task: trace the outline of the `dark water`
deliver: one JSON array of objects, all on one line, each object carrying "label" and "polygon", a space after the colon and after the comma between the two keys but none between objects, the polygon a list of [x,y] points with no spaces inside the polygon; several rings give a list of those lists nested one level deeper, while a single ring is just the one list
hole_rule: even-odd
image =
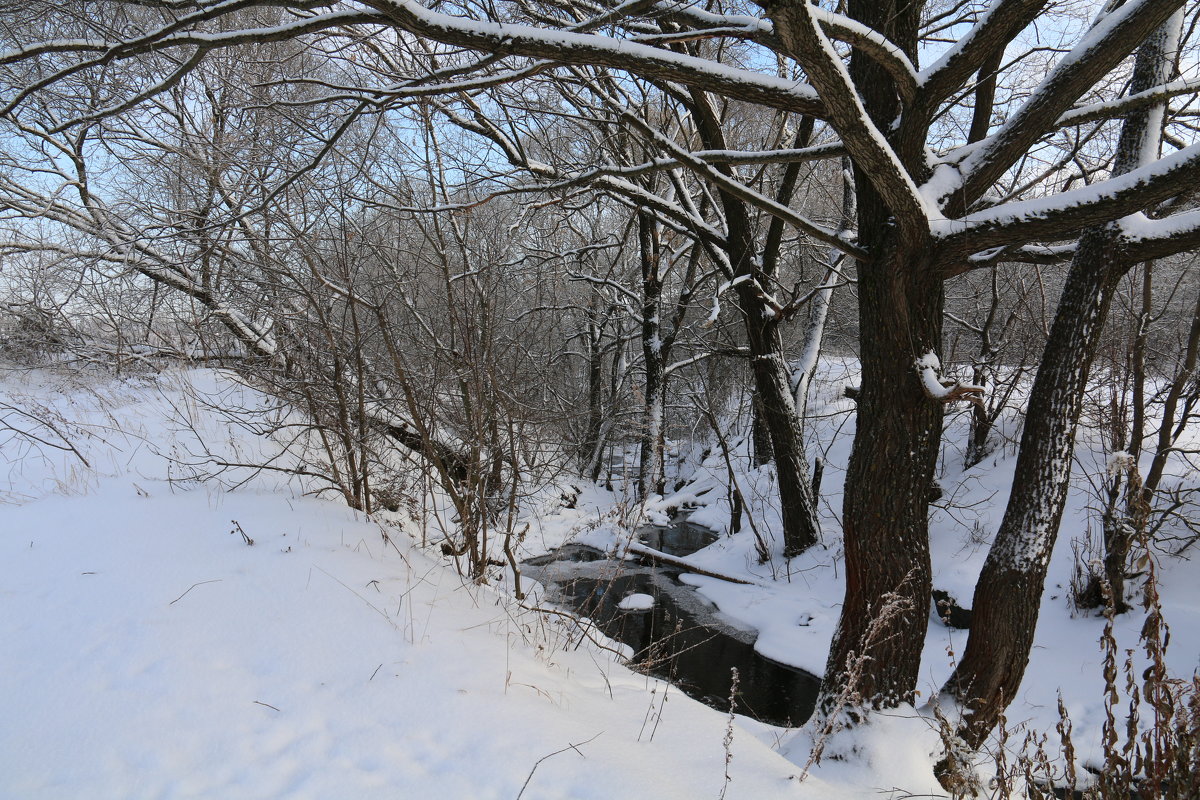
[{"label": "dark water", "polygon": [[[820,678],[762,657],[753,648],[755,633],[733,627],[722,620],[716,607],[677,580],[678,570],[658,569],[648,565],[606,559],[598,550],[569,544],[552,555],[526,561],[530,574],[553,590],[551,599],[594,621],[608,636],[634,649],[630,665],[673,683],[690,696],[720,710],[728,711],[732,668],[739,672],[736,712],[779,726],[802,724],[813,712]],[[644,529],[638,536],[649,546],[672,555],[686,555],[717,539],[717,534],[701,527],[678,522],[669,528]],[[654,607],[643,611],[620,609],[620,601],[634,593],[654,596]]]},{"label": "dark water", "polygon": [[685,518],[681,517],[674,520],[667,527],[655,526],[645,526],[638,533],[638,539],[647,546],[669,555],[678,556],[685,556],[695,552],[716,541],[719,537],[715,531],[689,522]]},{"label": "dark water", "polygon": [[585,563],[608,559],[607,555],[601,551],[585,545],[567,544],[546,555],[528,559],[523,562],[526,566],[542,567],[557,563]]}]

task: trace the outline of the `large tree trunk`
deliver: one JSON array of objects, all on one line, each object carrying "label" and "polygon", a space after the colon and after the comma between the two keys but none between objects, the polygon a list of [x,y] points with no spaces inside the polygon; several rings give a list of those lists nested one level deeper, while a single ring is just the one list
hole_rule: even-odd
[{"label": "large tree trunk", "polygon": [[965,654],[945,689],[965,704],[969,717],[962,737],[973,747],[979,746],[1014,696],[1024,675],[1034,636],[1047,569],[1066,499],[1074,441],[1088,376],[1114,290],[1126,267],[1113,250],[1113,234],[1104,230],[1091,230],[1084,235],[1071,267],[1039,371],[1030,398],[1009,504],[975,590],[971,631]]},{"label": "large tree trunk", "polygon": [[941,331],[942,293],[940,279],[929,277],[912,254],[897,252],[859,268],[863,382],[857,401],[857,431],[847,473],[843,517],[846,589],[841,618],[830,654],[822,689],[821,709],[827,714],[835,711],[840,698],[854,697],[853,703],[886,708],[910,700],[916,685],[929,613],[931,574],[927,526],[927,508],[942,428],[943,408],[923,393],[914,363],[923,353],[937,350]]},{"label": "large tree trunk", "polygon": [[[931,578],[927,525],[927,506],[942,429],[943,408],[923,392],[914,362],[928,353],[940,353],[943,303],[942,279],[929,262],[926,242],[901,242],[895,221],[868,176],[856,168],[858,241],[871,257],[858,268],[862,385],[857,400],[857,431],[847,473],[843,514],[846,590],[840,622],[829,656],[819,707],[824,714],[835,713],[843,701],[855,706],[889,707],[911,700],[916,685],[929,613]],[[856,50],[851,60],[851,74],[878,129],[888,131],[901,110],[893,82],[879,64]],[[875,28],[915,56],[920,4],[851,0],[850,15]],[[921,148],[914,142],[899,142],[897,153],[919,165]]]},{"label": "large tree trunk", "polygon": [[[1027,666],[1039,613],[1046,574],[1065,504],[1075,436],[1088,377],[1111,301],[1121,277],[1136,263],[1130,253],[1119,250],[1119,228],[1104,226],[1087,229],[1078,243],[1049,338],[1031,394],[1008,507],[976,587],[971,632],[963,658],[945,689],[962,702],[968,712],[960,735],[972,748],[980,745],[1017,692]],[[1177,13],[1139,48],[1129,92],[1136,93],[1166,82],[1179,40],[1182,14]],[[1131,113],[1123,124],[1113,172],[1120,175],[1157,156],[1161,128],[1161,108]]]}]

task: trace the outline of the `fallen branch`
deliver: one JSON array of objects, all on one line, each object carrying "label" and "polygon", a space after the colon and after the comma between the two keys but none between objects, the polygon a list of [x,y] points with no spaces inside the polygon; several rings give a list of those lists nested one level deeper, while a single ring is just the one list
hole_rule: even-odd
[{"label": "fallen branch", "polygon": [[684,569],[688,572],[737,584],[761,586],[758,582],[735,577],[698,567],[680,558],[669,555],[635,542],[630,542],[627,547],[628,552],[650,559],[655,562],[677,567]]}]

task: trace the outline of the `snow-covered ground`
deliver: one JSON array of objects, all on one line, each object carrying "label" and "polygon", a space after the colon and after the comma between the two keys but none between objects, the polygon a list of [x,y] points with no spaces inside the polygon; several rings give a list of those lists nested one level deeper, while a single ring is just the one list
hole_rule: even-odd
[{"label": "snow-covered ground", "polygon": [[[692,574],[683,578],[719,607],[728,622],[758,632],[755,650],[770,658],[821,675],[839,615],[845,586],[840,571],[840,532],[841,486],[854,432],[853,402],[844,397],[844,386],[858,384],[857,365],[853,359],[823,358],[810,402],[809,447],[826,459],[821,501],[826,542],[785,564],[780,558],[779,509],[772,502],[771,469],[739,472],[737,479],[757,525],[778,557],[770,564],[761,564],[746,520],[741,534],[723,539],[688,558],[697,566],[754,582],[747,586]],[[1019,750],[1027,731],[1050,733],[1049,755],[1057,757],[1058,700],[1060,693],[1074,726],[1073,741],[1080,770],[1102,762],[1101,733],[1105,717],[1102,639],[1105,620],[1098,611],[1080,612],[1072,605],[1069,588],[1076,560],[1071,540],[1098,524],[1088,477],[1104,473],[1106,458],[1095,431],[1080,432],[1070,498],[1050,567],[1034,646],[1020,695],[1008,708],[1009,750]],[[935,588],[949,593],[962,607],[970,607],[975,582],[1007,503],[1020,425],[1015,411],[1002,418],[995,451],[978,466],[963,468],[962,449],[968,430],[967,410],[951,410],[938,479],[946,494],[932,509],[930,525]],[[1163,558],[1158,563],[1163,614],[1172,631],[1166,659],[1174,675],[1187,679],[1200,667],[1200,568],[1200,544],[1186,554],[1194,560]],[[651,502],[639,518],[662,522],[671,509],[698,504],[689,519],[724,533],[730,524],[725,460],[715,452],[684,469],[690,480],[682,490]],[[575,510],[559,510],[542,524],[546,547],[556,544],[565,529],[574,541],[619,550],[629,534],[623,519],[639,509],[613,512],[611,497],[586,496]],[[950,628],[934,614],[933,607],[923,657],[922,698],[935,698],[966,644],[967,631]],[[1134,649],[1138,675],[1145,665],[1138,642],[1145,615],[1139,610],[1117,617],[1114,632],[1121,650]],[[803,764],[808,740],[798,734],[787,755]],[[929,726],[933,709],[927,704],[909,715]],[[607,510],[607,524],[593,524]],[[1172,469],[1188,469],[1177,460]],[[916,723],[906,733],[918,735]]]},{"label": "snow-covered ground", "polygon": [[[404,532],[365,519],[336,502],[304,496],[304,487],[268,473],[231,490],[185,479],[171,458],[197,449],[195,439],[245,455],[264,445],[189,402],[179,382],[224,394],[229,405],[256,400],[204,371],[124,381],[36,372],[6,377],[0,400],[50,421],[55,431],[10,411],[3,419],[46,443],[10,432],[0,435],[6,479],[0,491],[0,798],[552,798],[717,797],[729,776],[727,797],[854,797],[862,770],[833,786],[816,775],[799,782],[800,769],[774,745],[785,732],[737,723],[726,763],[727,717],[623,666],[602,650],[578,644],[570,624],[522,609],[508,596],[490,587],[468,585],[439,559],[421,551]],[[181,426],[178,411],[191,405],[191,427]],[[55,447],[69,441],[86,460]]]},{"label": "snow-covered ground", "polygon": [[[260,399],[208,370],[191,370],[123,380],[96,375],[79,379],[45,370],[7,374],[0,383],[0,418],[21,431],[0,433],[0,684],[0,798],[314,797],[589,798],[747,797],[850,798],[941,794],[929,766],[939,744],[927,709],[898,712],[857,733],[855,759],[825,761],[803,778],[812,736],[721,714],[617,663],[611,653],[581,641],[573,622],[522,608],[503,587],[467,585],[436,552],[420,549],[416,520],[368,520],[283,473],[230,472],[203,482],[182,465],[203,445],[244,463],[268,455],[272,446],[190,399],[196,389],[227,407],[261,407]],[[760,653],[819,673],[842,600],[836,531],[840,478],[852,431],[837,373],[817,389],[815,439],[825,442],[828,546],[772,569],[757,562],[749,528],[692,556],[697,565],[755,580],[749,588],[699,576],[689,578],[733,623],[758,629]],[[1076,492],[1054,561],[1033,661],[1008,720],[1052,732],[1060,688],[1074,720],[1081,762],[1093,757],[1102,716],[1099,637],[1102,619],[1072,616],[1065,590],[1071,568],[1070,535],[1083,521],[1084,494]],[[966,473],[948,455],[942,477],[960,509],[934,515],[935,582],[965,603],[1005,500],[1008,452]],[[574,509],[544,508],[528,542],[534,553],[571,539],[611,548],[644,513],[586,486]],[[1200,583],[1191,562],[1173,562],[1163,570],[1165,614],[1172,627],[1170,659],[1176,672],[1188,676],[1200,660]],[[934,622],[925,652],[926,698],[944,680],[966,636]],[[695,483],[648,509],[653,517],[727,481],[718,456],[693,465]],[[760,530],[777,524],[767,503],[769,472],[741,475]],[[711,490],[695,519],[723,531],[729,511]],[[1117,623],[1122,647],[1135,647],[1141,619],[1133,613]]]}]

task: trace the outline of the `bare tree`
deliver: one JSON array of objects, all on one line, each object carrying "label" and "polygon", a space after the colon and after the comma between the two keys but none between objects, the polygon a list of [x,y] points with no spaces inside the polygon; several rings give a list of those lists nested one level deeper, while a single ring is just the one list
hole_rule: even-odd
[{"label": "bare tree", "polygon": [[[669,4],[454,3],[433,9],[411,0],[366,0],[353,6],[303,0],[197,0],[93,4],[86,20],[59,3],[34,2],[5,26],[1,115],[9,129],[52,149],[167,92],[221,50],[286,43],[325,56],[337,69],[316,78],[292,77],[278,81],[307,90],[284,105],[319,110],[320,127],[268,182],[257,203],[228,215],[234,224],[278,197],[299,177],[327,162],[361,121],[448,98],[475,106],[463,119],[485,137],[503,126],[513,106],[476,100],[487,88],[524,81],[529,105],[544,101],[538,76],[553,75],[619,111],[619,121],[704,182],[708,206],[695,209],[689,190],[663,201],[603,163],[597,183],[694,239],[724,270],[744,318],[754,380],[775,451],[789,553],[817,539],[796,409],[779,333],[780,311],[793,305],[779,287],[754,221],[759,213],[857,262],[862,372],[856,439],[848,471],[843,516],[848,591],[826,672],[826,708],[857,664],[856,686],[868,706],[891,706],[913,698],[925,632],[930,584],[927,506],[947,403],[976,396],[980,389],[940,374],[946,279],[1001,262],[1072,263],[1029,410],[1013,499],[976,595],[977,628],[951,687],[969,707],[968,739],[978,742],[1016,691],[1028,656],[1048,556],[1059,524],[1071,439],[1098,329],[1115,279],[1135,260],[1166,257],[1200,243],[1200,215],[1178,202],[1200,178],[1200,149],[1187,126],[1167,130],[1175,153],[1127,143],[1113,149],[1092,132],[1127,117],[1126,131],[1144,145],[1157,139],[1165,106],[1198,91],[1194,79],[1174,79],[1157,67],[1171,47],[1159,44],[1153,72],[1135,67],[1132,90],[1123,93],[1129,55],[1185,6],[1184,0],[1144,0],[1093,4],[1091,21],[1060,15],[1064,41],[1050,51],[1037,45],[1033,21],[1051,6],[1044,0],[950,3],[854,0],[836,10],[795,0],[732,8]],[[796,140],[754,153],[731,146],[735,124],[722,110],[737,102],[770,109],[787,119],[819,119],[838,139],[822,156],[847,154],[854,167],[856,228],[842,231],[794,208],[791,195],[734,170],[734,164],[784,163],[817,155]],[[130,264],[209,305],[251,344],[266,341],[247,310],[229,306],[141,235],[150,220],[123,220],[84,196],[68,208],[59,203],[59,187],[91,187],[75,170],[48,191],[2,186],[11,214],[56,218],[106,244],[96,256]],[[647,81],[688,110],[688,136],[664,135],[625,96],[613,75]],[[493,137],[497,155],[534,167],[511,136]],[[872,629],[871,616],[886,600],[903,610]],[[32,132],[27,121],[50,106],[54,116]],[[542,182],[574,181],[549,167]],[[1081,162],[1092,183],[1073,186]],[[74,107],[56,110],[73,91]]]},{"label": "bare tree", "polygon": [[[964,736],[970,745],[979,746],[1015,693],[1029,658],[1048,564],[1066,500],[1067,480],[1087,379],[1111,301],[1123,276],[1142,259],[1138,249],[1125,248],[1121,227],[1103,223],[1084,229],[1071,265],[1050,336],[1032,390],[1010,501],[975,591],[972,632],[965,653],[948,684],[949,690],[966,702],[969,712]],[[1163,107],[1156,105],[1127,114],[1112,169],[1112,181],[1153,165],[1158,156],[1163,118]],[[1140,47],[1131,80],[1130,94],[1152,91],[1171,79],[1182,31],[1183,13],[1175,13]]]}]

